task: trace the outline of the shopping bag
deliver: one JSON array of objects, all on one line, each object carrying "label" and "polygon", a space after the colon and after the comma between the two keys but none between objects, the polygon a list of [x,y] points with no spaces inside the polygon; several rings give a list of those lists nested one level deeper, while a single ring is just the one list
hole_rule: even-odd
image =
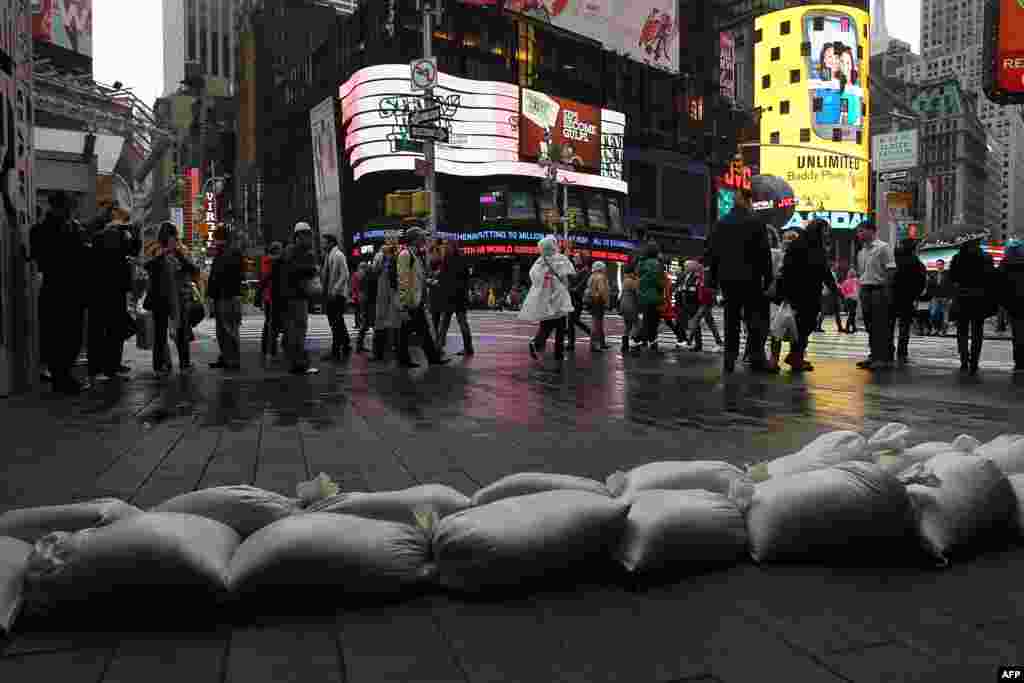
[{"label": "shopping bag", "polygon": [[136,319],[136,340],[137,348],[141,350],[152,350],[153,346],[155,333],[153,317],[152,312],[144,311],[139,314]]},{"label": "shopping bag", "polygon": [[789,303],[784,303],[779,306],[774,315],[771,322],[771,336],[776,339],[792,342],[799,340],[799,334],[793,309]]}]

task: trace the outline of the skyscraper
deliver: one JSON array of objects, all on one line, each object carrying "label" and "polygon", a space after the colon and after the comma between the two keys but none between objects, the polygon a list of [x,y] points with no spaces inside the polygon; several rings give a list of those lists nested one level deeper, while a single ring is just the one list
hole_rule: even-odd
[{"label": "skyscraper", "polygon": [[984,22],[984,0],[921,0],[921,54],[925,59],[949,54],[980,45]]},{"label": "skyscraper", "polygon": [[871,5],[871,16],[872,20],[870,41],[872,55],[879,54],[886,52],[891,38],[888,31],[885,14],[885,0],[872,0]]},{"label": "skyscraper", "polygon": [[234,12],[238,0],[163,0],[164,70],[164,96],[174,93],[186,76],[186,64],[190,62],[198,63],[200,72],[210,81],[211,92],[228,95],[237,70],[237,33],[235,29]]}]

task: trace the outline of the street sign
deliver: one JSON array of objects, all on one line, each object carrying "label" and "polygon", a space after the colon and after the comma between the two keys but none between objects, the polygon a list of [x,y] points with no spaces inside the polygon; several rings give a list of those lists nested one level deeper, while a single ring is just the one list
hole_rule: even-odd
[{"label": "street sign", "polygon": [[909,171],[905,170],[897,171],[884,173],[880,174],[879,178],[882,182],[886,182],[890,181],[895,180],[907,179],[909,175]]},{"label": "street sign", "polygon": [[411,72],[410,81],[413,90],[426,90],[432,88],[436,85],[437,73],[436,59],[432,58],[422,58],[411,61],[410,65]]},{"label": "street sign", "polygon": [[450,145],[458,146],[467,147],[470,143],[468,134],[460,133],[455,133],[451,135]]},{"label": "street sign", "polygon": [[415,174],[418,176],[423,177],[427,176],[430,172],[432,164],[428,163],[425,159],[415,159]]},{"label": "street sign", "polygon": [[912,183],[895,181],[888,182],[888,187],[889,191],[894,192],[913,192],[913,188]]},{"label": "street sign", "polygon": [[441,112],[440,107],[434,106],[410,112],[409,117],[409,124],[412,126],[423,126],[440,121],[441,117]]},{"label": "street sign", "polygon": [[402,138],[395,141],[395,151],[398,152],[414,153],[421,154],[424,152],[423,146],[421,142]]},{"label": "street sign", "polygon": [[432,140],[443,143],[447,143],[449,139],[448,131],[446,128],[438,127],[410,126],[410,135],[413,139],[422,140]]}]

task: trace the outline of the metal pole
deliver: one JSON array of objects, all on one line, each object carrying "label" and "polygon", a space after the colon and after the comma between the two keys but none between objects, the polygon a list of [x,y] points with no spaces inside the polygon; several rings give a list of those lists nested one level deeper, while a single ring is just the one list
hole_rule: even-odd
[{"label": "metal pole", "polygon": [[[425,182],[425,189],[428,195],[429,207],[429,232],[432,236],[437,230],[437,209],[435,164],[435,149],[433,140],[426,140],[423,142],[424,148],[425,160],[428,166]],[[433,8],[428,5],[430,0],[423,0],[423,57],[429,60],[432,56],[432,37],[431,16]],[[426,105],[430,106],[432,100],[433,88],[427,88],[424,94]]]},{"label": "metal pole", "polygon": [[568,184],[564,182],[562,186],[563,190],[563,235],[567,250],[569,247],[569,242],[568,238],[569,234],[569,218],[568,195]]}]

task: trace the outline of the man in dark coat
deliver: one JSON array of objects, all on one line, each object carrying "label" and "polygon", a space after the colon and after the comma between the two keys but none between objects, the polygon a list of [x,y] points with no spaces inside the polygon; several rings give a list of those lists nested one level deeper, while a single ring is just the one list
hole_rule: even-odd
[{"label": "man in dark coat", "polygon": [[210,363],[211,369],[239,370],[241,364],[240,347],[240,330],[242,318],[242,286],[244,274],[244,265],[243,246],[240,242],[241,236],[238,232],[230,231],[226,235],[227,240],[223,251],[215,257],[211,269],[211,274],[207,289],[207,299],[213,307],[216,318],[216,334],[220,355],[217,361]]},{"label": "man in dark coat", "polygon": [[723,293],[725,300],[725,348],[724,369],[728,374],[734,371],[739,349],[741,320],[745,320],[749,331],[747,347],[752,369],[757,372],[770,372],[771,368],[765,357],[764,345],[767,337],[769,318],[769,302],[765,294],[773,279],[771,253],[767,226],[754,215],[751,209],[752,195],[750,191],[741,189],[737,194],[734,210],[720,221],[709,239],[707,258],[712,284]]},{"label": "man in dark coat", "polygon": [[436,324],[438,337],[437,345],[440,350],[444,350],[453,314],[456,318],[463,338],[463,349],[457,355],[470,356],[474,355],[472,335],[467,316],[469,281],[469,269],[464,257],[460,253],[456,244],[449,242],[444,245],[445,251],[441,260],[437,298],[437,304],[434,309],[435,316],[439,316]]},{"label": "man in dark coat", "polygon": [[128,319],[126,296],[133,286],[133,269],[128,259],[136,242],[128,226],[118,223],[110,223],[94,234],[90,267],[92,273],[88,320],[89,335],[88,356],[90,378],[110,379],[129,369],[122,365],[123,347],[127,337]]},{"label": "man in dark coat", "polygon": [[88,265],[89,252],[81,229],[71,219],[74,201],[68,193],[58,192],[50,198],[50,210],[45,219],[33,228],[31,234],[31,253],[43,276],[39,302],[39,323],[42,361],[47,364],[55,389],[63,393],[74,394],[89,388],[88,384],[77,381],[72,375],[72,369],[82,349],[85,307],[87,303]]},{"label": "man in dark coat", "polygon": [[293,231],[293,243],[286,248],[279,264],[280,272],[280,291],[274,291],[274,298],[282,303],[285,332],[285,350],[291,373],[297,375],[309,375],[318,374],[318,370],[310,366],[309,357],[305,347],[310,305],[310,294],[306,289],[306,285],[313,277],[319,277],[319,269],[313,246],[313,230],[307,222],[298,222]]}]

